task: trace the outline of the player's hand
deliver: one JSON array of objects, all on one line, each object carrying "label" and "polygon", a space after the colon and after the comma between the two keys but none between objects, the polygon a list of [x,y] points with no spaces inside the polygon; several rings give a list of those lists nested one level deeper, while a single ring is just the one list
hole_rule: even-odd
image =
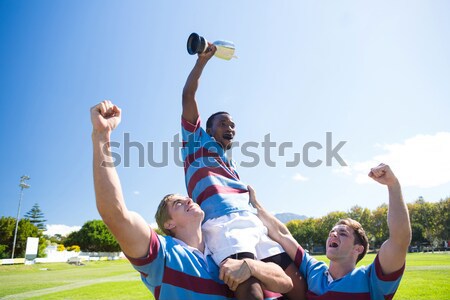
[{"label": "player's hand", "polygon": [[199,53],[198,55],[198,59],[204,61],[205,63],[216,53],[217,49],[217,47],[213,44],[208,42],[208,46],[205,52]]},{"label": "player's hand", "polygon": [[259,210],[263,209],[262,205],[260,203],[257,199],[255,190],[249,185],[248,184],[247,188],[249,192],[249,201],[252,206],[256,209]]},{"label": "player's hand", "polygon": [[398,184],[398,180],[394,174],[389,166],[382,163],[376,167],[372,168],[368,175],[370,177],[376,181],[380,183],[388,186],[392,186]]},{"label": "player's hand", "polygon": [[248,279],[252,276],[251,271],[249,266],[245,260],[239,260],[227,258],[221,265],[220,270],[220,279],[224,281],[229,287],[234,292],[240,284]]},{"label": "player's hand", "polygon": [[91,108],[90,113],[91,111],[91,120],[93,127],[93,133],[109,133],[116,128],[119,124],[121,120],[121,109],[108,100],[105,100]]},{"label": "player's hand", "polygon": [[275,240],[279,239],[283,235],[291,235],[289,231],[285,225],[278,220],[270,213],[265,209],[257,199],[255,190],[249,185],[247,187],[249,191],[249,201],[253,207],[257,210],[257,215],[267,229],[270,237]]}]

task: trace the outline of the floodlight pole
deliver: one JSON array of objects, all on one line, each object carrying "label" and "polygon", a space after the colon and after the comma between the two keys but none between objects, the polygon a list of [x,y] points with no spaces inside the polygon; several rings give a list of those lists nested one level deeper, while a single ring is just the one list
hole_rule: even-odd
[{"label": "floodlight pole", "polygon": [[23,190],[30,187],[25,181],[30,179],[30,177],[26,175],[22,175],[24,176],[21,176],[21,180],[19,185],[21,188],[18,210],[17,214],[15,230],[13,245],[12,252],[12,258],[11,256],[12,260],[14,257],[16,242],[17,234],[19,219],[21,202],[23,197]]}]

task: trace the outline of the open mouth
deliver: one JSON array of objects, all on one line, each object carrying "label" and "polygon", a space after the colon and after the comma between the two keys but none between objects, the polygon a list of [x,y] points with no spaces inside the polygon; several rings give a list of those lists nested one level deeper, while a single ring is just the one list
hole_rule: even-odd
[{"label": "open mouth", "polygon": [[337,248],[338,246],[339,245],[335,242],[331,242],[329,245],[330,248]]},{"label": "open mouth", "polygon": [[233,135],[231,134],[224,134],[223,137],[224,139],[229,140],[229,141],[233,139]]}]

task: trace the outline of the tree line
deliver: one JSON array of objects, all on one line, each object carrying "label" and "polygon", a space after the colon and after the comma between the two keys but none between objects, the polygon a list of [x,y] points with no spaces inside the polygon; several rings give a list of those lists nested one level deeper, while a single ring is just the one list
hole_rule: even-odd
[{"label": "tree line", "polygon": [[[311,252],[323,252],[329,231],[339,219],[349,217],[360,222],[366,231],[370,245],[370,249],[377,249],[388,237],[387,217],[388,211],[388,204],[384,204],[371,211],[356,205],[346,212],[340,211],[332,212],[320,218],[308,218],[304,220],[293,220],[286,224],[293,236],[303,247]],[[73,232],[66,237],[58,234],[52,237],[44,236],[42,227],[43,215],[39,209],[34,209],[35,214],[19,221],[15,257],[24,257],[27,237],[40,237],[38,257],[44,257],[45,247],[51,242],[61,244],[66,248],[79,246],[82,252],[116,252],[120,251],[119,245],[102,220],[92,220],[85,223],[79,231]],[[450,197],[436,202],[427,202],[421,198],[412,203],[407,204],[410,216],[412,231],[412,239],[411,246],[420,250],[423,246],[438,248],[442,247],[444,241],[450,241]],[[11,217],[0,217],[0,258],[11,258],[11,253],[16,219]],[[158,234],[162,233],[157,229]]]},{"label": "tree line", "polygon": [[[329,231],[339,219],[349,217],[359,221],[365,229],[369,240],[371,249],[377,249],[388,237],[387,216],[388,212],[388,208],[387,204],[382,204],[374,210],[370,210],[356,205],[346,212],[338,211],[332,212],[321,218],[310,218],[303,220],[294,220],[287,223],[287,226],[294,237],[304,248],[312,252],[320,252],[320,249],[324,250]],[[436,202],[426,202],[422,197],[412,203],[407,204],[410,216],[412,231],[412,240],[411,245],[419,248],[424,246],[439,247],[443,241],[450,241],[450,197]],[[71,233],[63,242],[64,246],[75,245],[79,245],[82,251],[113,252],[120,251],[120,247],[102,220],[94,220],[85,223],[79,231]],[[158,229],[158,234],[162,234]]]},{"label": "tree line", "polygon": [[[47,241],[44,236],[42,230],[38,230],[40,229],[28,219],[24,219],[19,220],[18,226],[16,242],[15,253],[15,257],[21,258],[25,257],[26,243],[28,237],[39,237],[38,257],[45,257],[45,249],[47,246]],[[10,217],[0,217],[0,259],[11,258],[12,252],[12,248],[14,239],[14,235],[16,223],[16,218]]]},{"label": "tree line", "polygon": [[[45,222],[44,215],[37,203],[35,203],[31,209],[25,214],[23,219],[19,220],[17,231],[15,257],[25,257],[27,237],[39,237],[38,253],[38,257],[42,257],[45,256],[45,249],[47,246],[47,241],[43,234],[45,227]],[[16,224],[16,218],[10,217],[0,217],[0,259],[11,258]]]},{"label": "tree line", "polygon": [[[370,249],[378,249],[384,241],[388,239],[389,232],[387,224],[388,204],[382,204],[374,210],[370,210],[359,206],[354,206],[348,212],[338,211],[332,212],[321,218],[310,218],[303,220],[295,220],[291,221],[286,224],[288,228],[296,240],[306,249],[311,252],[324,252],[326,240],[328,236],[329,231],[339,219],[348,217],[359,221],[365,230],[369,240],[370,245]],[[407,204],[411,222],[412,232],[411,248],[421,250],[425,247],[430,247],[431,249],[442,248],[445,241],[450,241],[450,197],[434,203],[427,202],[422,198],[417,199],[415,202]]]}]

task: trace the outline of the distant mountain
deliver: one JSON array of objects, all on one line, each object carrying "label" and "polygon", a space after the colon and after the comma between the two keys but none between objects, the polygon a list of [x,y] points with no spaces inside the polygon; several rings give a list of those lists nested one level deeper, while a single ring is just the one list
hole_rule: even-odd
[{"label": "distant mountain", "polygon": [[295,214],[293,213],[277,213],[279,214],[275,214],[275,217],[283,223],[286,223],[293,220],[303,220],[308,218],[307,216]]}]

